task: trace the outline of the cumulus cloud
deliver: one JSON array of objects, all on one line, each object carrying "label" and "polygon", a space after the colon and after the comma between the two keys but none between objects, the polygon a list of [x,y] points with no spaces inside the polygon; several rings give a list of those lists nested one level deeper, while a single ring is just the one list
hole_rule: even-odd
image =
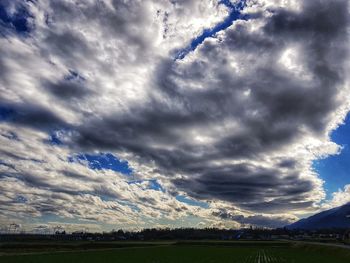
[{"label": "cumulus cloud", "polygon": [[321,207],[321,210],[326,210],[332,208],[341,206],[346,204],[350,202],[350,185],[345,185],[343,189],[339,189],[338,191],[333,193],[331,199],[323,203]]},{"label": "cumulus cloud", "polygon": [[[1,23],[6,32],[0,39],[1,141],[0,177],[2,190],[0,196],[1,214],[10,218],[40,217],[50,213],[60,217],[123,225],[142,226],[167,222],[174,225],[178,219],[193,216],[207,224],[216,220],[231,221],[239,225],[249,224],[273,226],[295,219],[294,215],[316,208],[325,196],[321,180],[312,168],[312,160],[340,152],[340,147],[331,141],[329,135],[343,120],[349,108],[348,94],[348,1],[339,0],[329,3],[321,0],[303,1],[248,1],[242,12],[246,20],[238,19],[232,25],[206,40],[182,59],[175,59],[175,55],[206,29],[214,27],[229,15],[230,8],[216,1],[112,1],[64,1],[13,1],[2,4],[9,16],[21,8],[26,11],[27,34],[19,34],[13,24]],[[131,178],[112,170],[93,170],[83,163],[70,162],[68,158],[82,152],[97,153],[109,152],[128,162],[133,172]],[[191,206],[176,199],[179,194],[209,203],[209,208]],[[50,144],[50,135],[59,133],[59,145]],[[155,180],[162,186],[156,189],[149,183]]]}]

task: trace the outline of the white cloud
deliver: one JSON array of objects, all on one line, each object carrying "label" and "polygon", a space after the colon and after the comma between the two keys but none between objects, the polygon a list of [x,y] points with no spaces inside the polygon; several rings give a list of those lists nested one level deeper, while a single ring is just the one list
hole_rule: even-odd
[{"label": "white cloud", "polygon": [[346,204],[350,202],[350,185],[345,185],[343,189],[339,189],[338,191],[333,193],[331,199],[323,203],[321,207],[321,210],[325,210],[341,206]]},{"label": "white cloud", "polygon": [[[20,221],[27,217],[38,218],[49,213],[58,217],[82,220],[105,228],[108,223],[134,228],[155,224],[193,224],[188,218],[195,217],[205,225],[214,225],[218,218],[213,212],[224,209],[229,217],[218,224],[237,226],[245,222],[272,223],[290,221],[294,216],[315,209],[325,197],[322,181],[312,169],[312,160],[339,153],[341,147],[330,141],[329,134],[342,122],[349,108],[347,80],[344,76],[348,69],[344,64],[346,47],[343,28],[348,28],[343,13],[336,8],[345,6],[345,1],[338,1],[337,5],[323,4],[337,14],[340,22],[325,33],[319,25],[333,15],[313,11],[318,1],[306,4],[299,1],[249,1],[245,13],[252,15],[252,19],[237,21],[213,38],[207,39],[182,60],[174,60],[175,51],[188,46],[195,37],[225,19],[229,13],[228,8],[214,0],[170,1],[79,1],[67,0],[26,2],[33,27],[28,36],[20,36],[9,29],[6,36],[0,38],[0,102],[11,111],[0,125],[0,218],[14,218]],[[133,170],[132,180],[141,182],[129,184],[131,178],[111,170],[93,170],[82,163],[69,162],[68,158],[81,151],[109,152],[127,161]],[[189,205],[175,199],[177,193],[209,203],[209,209]],[[344,201],[347,189],[334,194],[332,205]],[[56,134],[65,145],[48,144],[49,134]],[[151,190],[149,179],[156,179],[166,191]],[[14,12],[17,1],[13,1],[10,12]]]}]

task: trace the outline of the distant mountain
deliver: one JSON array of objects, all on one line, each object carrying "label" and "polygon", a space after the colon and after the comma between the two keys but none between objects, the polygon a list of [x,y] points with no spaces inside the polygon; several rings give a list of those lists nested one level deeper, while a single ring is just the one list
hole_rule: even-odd
[{"label": "distant mountain", "polygon": [[328,210],[319,213],[307,218],[298,221],[286,227],[289,229],[305,229],[309,230],[313,229],[330,228],[350,228],[350,202],[348,204]]}]

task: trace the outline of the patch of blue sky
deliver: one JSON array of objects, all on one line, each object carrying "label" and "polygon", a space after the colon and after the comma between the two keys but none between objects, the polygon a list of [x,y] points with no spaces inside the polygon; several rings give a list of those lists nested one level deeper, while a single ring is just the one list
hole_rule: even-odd
[{"label": "patch of blue sky", "polygon": [[18,195],[15,200],[17,204],[18,203],[25,203],[29,200],[27,198],[21,195]]},{"label": "patch of blue sky", "polygon": [[45,143],[54,146],[63,146],[64,144],[65,138],[70,131],[71,130],[64,128],[60,129],[53,129],[48,131],[48,137],[42,141]]},{"label": "patch of blue sky", "polygon": [[24,35],[30,32],[32,28],[31,27],[30,23],[28,21],[31,16],[24,3],[28,1],[23,1],[23,4],[17,4],[15,12],[10,12],[10,1],[0,1],[0,29],[1,35],[6,35],[6,32],[10,31],[14,31],[15,33]]},{"label": "patch of blue sky", "polygon": [[342,125],[331,134],[331,140],[343,147],[340,154],[327,157],[327,158],[318,160],[313,163],[313,168],[320,176],[325,182],[325,188],[327,195],[327,199],[331,198],[331,194],[343,188],[346,184],[350,184],[350,119],[350,113],[345,120],[345,124]]},{"label": "patch of blue sky", "polygon": [[16,114],[16,111],[10,107],[6,106],[0,105],[0,122],[3,121],[8,121],[14,118]]},{"label": "patch of blue sky", "polygon": [[154,190],[165,192],[164,188],[159,184],[157,180],[152,180],[148,181],[150,182],[150,188]]},{"label": "patch of blue sky", "polygon": [[63,145],[63,143],[59,138],[57,135],[58,134],[51,134],[48,141],[51,145],[55,145],[60,146],[58,145]]},{"label": "patch of blue sky", "polygon": [[231,9],[241,10],[245,7],[246,3],[246,0],[235,2],[235,3],[231,0],[220,0],[219,3],[220,4],[222,4],[226,6]]},{"label": "patch of blue sky", "polygon": [[215,37],[216,34],[221,31],[224,30],[232,25],[234,21],[239,20],[245,20],[249,17],[240,13],[246,5],[246,0],[240,1],[236,3],[233,3],[228,0],[222,0],[218,3],[224,5],[230,9],[230,12],[226,19],[210,29],[204,29],[201,35],[197,36],[196,38],[192,40],[190,44],[185,48],[176,52],[175,57],[176,60],[180,59],[180,60],[184,58],[187,54],[195,50],[199,45],[203,43],[205,39]]},{"label": "patch of blue sky", "polygon": [[176,199],[181,202],[185,203],[192,206],[196,206],[204,208],[209,208],[209,204],[206,202],[198,201],[191,198],[185,197],[187,196],[179,195],[175,197],[177,198]]},{"label": "patch of blue sky", "polygon": [[146,182],[147,182],[147,187],[145,187],[145,189],[149,189],[158,191],[165,192],[164,188],[162,187],[156,179],[151,179],[147,180],[139,180],[129,181],[128,184],[140,184]]},{"label": "patch of blue sky", "polygon": [[69,162],[78,162],[83,164],[87,164],[90,169],[97,170],[111,170],[122,173],[122,174],[126,175],[130,175],[132,174],[132,170],[129,166],[128,162],[119,159],[112,154],[110,153],[100,153],[96,154],[86,153],[81,153],[69,158],[68,159]]},{"label": "patch of blue sky", "polygon": [[44,142],[55,146],[63,146],[64,144],[64,137],[70,132],[69,129],[58,129],[49,133],[48,138],[49,139],[44,140]]},{"label": "patch of blue sky", "polygon": [[84,81],[86,80],[83,76],[76,71],[71,69],[69,70],[69,74],[67,74],[64,78],[64,79],[69,81],[73,80]]}]

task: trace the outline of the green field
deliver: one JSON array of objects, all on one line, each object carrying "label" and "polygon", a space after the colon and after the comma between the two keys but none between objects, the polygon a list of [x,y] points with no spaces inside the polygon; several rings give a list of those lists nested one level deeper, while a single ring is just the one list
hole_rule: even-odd
[{"label": "green field", "polygon": [[[28,254],[16,255],[6,255],[0,256],[0,263],[45,263],[49,262],[80,263],[98,262],[115,263],[196,263],[223,263],[227,262],[234,263],[289,263],[341,263],[350,262],[350,250],[341,248],[289,243],[274,243],[270,242],[262,243],[237,243],[188,242],[174,244],[156,243],[147,247],[130,247],[80,251],[50,252],[46,251],[42,252],[25,252]],[[138,246],[142,246],[141,242]]]}]

